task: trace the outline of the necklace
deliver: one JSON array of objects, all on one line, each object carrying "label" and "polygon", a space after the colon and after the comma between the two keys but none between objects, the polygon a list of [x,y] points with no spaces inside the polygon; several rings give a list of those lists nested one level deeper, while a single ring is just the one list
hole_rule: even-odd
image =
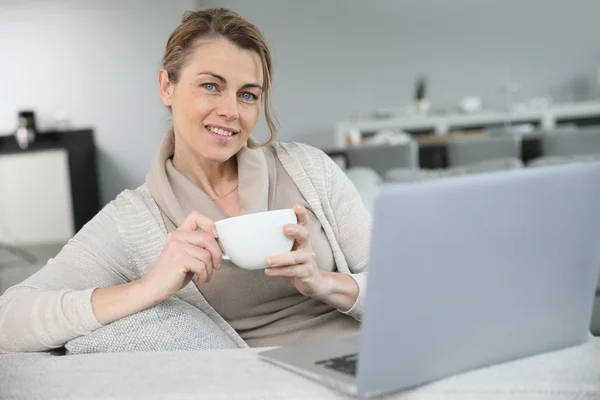
[{"label": "necklace", "polygon": [[231,194],[236,190],[238,189],[239,185],[238,183],[234,189],[224,195],[220,196],[221,197],[212,198],[213,201],[216,201],[222,199],[227,196]]}]

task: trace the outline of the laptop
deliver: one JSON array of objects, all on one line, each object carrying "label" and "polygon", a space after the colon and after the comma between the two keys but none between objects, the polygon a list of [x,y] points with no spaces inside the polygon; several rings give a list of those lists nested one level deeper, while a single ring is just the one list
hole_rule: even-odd
[{"label": "laptop", "polygon": [[369,275],[360,334],[300,343],[260,352],[261,358],[333,387],[346,393],[367,397],[412,387],[470,370],[584,343],[588,337],[595,288],[600,266],[600,163],[592,162],[480,174],[412,183],[384,185],[376,201],[370,255]]}]

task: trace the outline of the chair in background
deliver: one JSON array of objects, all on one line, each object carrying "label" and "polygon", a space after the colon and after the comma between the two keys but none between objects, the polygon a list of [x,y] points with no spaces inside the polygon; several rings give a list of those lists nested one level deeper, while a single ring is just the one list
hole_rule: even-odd
[{"label": "chair in background", "polygon": [[581,128],[572,132],[552,132],[546,135],[540,136],[543,157],[565,157],[582,156],[600,154],[600,127],[595,126],[591,127]]},{"label": "chair in background", "polygon": [[349,148],[347,152],[348,164],[348,168],[359,167],[367,167],[377,172],[380,176],[384,176],[388,170],[395,168],[419,168],[419,155],[418,144],[412,140],[405,143],[389,145],[368,145]]},{"label": "chair in background", "polygon": [[464,137],[453,139],[448,142],[447,149],[448,161],[450,167],[470,165],[495,160],[521,160],[520,139],[514,135],[507,135],[505,136],[490,137],[488,136]]}]

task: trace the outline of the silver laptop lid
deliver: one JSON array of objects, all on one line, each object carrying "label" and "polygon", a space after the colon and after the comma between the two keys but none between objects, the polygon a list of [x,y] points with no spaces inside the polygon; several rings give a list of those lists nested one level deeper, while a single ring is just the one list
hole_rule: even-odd
[{"label": "silver laptop lid", "polygon": [[358,371],[358,393],[380,393],[429,381],[463,371],[580,343],[587,337],[600,258],[600,163],[586,163],[475,175],[415,183],[385,186],[380,193],[375,210],[369,278],[361,337]]}]

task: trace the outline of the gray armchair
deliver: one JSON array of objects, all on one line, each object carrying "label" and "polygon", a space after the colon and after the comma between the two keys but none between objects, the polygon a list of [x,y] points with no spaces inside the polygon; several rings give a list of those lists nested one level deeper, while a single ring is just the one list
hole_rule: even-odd
[{"label": "gray armchair", "polygon": [[347,152],[349,168],[360,167],[366,167],[376,171],[379,175],[384,176],[389,169],[398,168],[418,168],[419,164],[419,157],[418,144],[412,140],[406,143],[391,145],[367,145],[350,148]]},{"label": "gray armchair", "polygon": [[470,165],[493,160],[518,160],[521,158],[520,149],[520,140],[517,136],[509,135],[497,137],[480,136],[474,137],[463,137],[450,140],[447,146],[449,165],[452,167]]},{"label": "gray armchair", "polygon": [[567,157],[582,156],[600,154],[600,127],[589,127],[570,132],[556,132],[541,136],[541,146],[543,157]]}]

